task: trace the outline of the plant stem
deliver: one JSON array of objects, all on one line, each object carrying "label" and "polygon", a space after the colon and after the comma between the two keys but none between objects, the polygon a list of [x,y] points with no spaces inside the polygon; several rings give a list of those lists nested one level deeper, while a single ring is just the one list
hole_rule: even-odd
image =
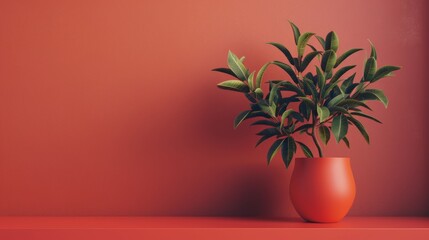
[{"label": "plant stem", "polygon": [[316,116],[314,112],[313,113],[313,118],[312,116],[313,121],[312,126],[313,124],[312,128],[312,132],[311,135],[314,143],[315,143],[316,146],[319,154],[319,157],[323,157],[323,155],[321,147],[317,139],[315,134],[316,124]]}]

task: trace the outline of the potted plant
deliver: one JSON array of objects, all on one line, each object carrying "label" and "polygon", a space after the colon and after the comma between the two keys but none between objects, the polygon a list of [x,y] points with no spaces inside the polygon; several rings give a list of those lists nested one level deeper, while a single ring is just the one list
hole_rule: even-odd
[{"label": "potted plant", "polygon": [[[364,65],[363,73],[359,78],[352,72],[356,65],[342,66],[344,61],[353,54],[364,49],[356,48],[340,53],[338,52],[339,42],[337,34],[331,30],[324,38],[310,32],[301,33],[296,25],[290,22],[293,32],[297,55],[294,57],[286,47],[279,43],[272,42],[268,43],[281,51],[286,58],[286,62],[274,61],[266,63],[257,71],[250,71],[244,64],[244,57],[240,58],[229,50],[227,61],[228,68],[217,68],[212,70],[227,74],[234,78],[217,84],[218,88],[242,93],[250,103],[249,109],[238,114],[234,121],[235,129],[245,120],[254,120],[253,125],[263,125],[264,129],[256,134],[260,136],[256,146],[267,140],[273,139],[267,155],[268,165],[277,153],[281,152],[282,159],[287,169],[296,153],[298,146],[307,158],[297,158],[290,184],[290,196],[296,210],[304,220],[315,222],[338,222],[349,212],[355,196],[355,186],[349,158],[337,158],[324,157],[321,143],[327,145],[332,135],[337,143],[342,142],[349,148],[348,129],[355,126],[369,144],[370,138],[359,118],[366,118],[381,124],[380,121],[364,112],[372,110],[366,103],[373,100],[380,101],[387,108],[388,100],[382,90],[373,88],[373,84],[386,77],[391,76],[393,72],[401,68],[394,66],[377,67],[377,54],[374,45],[370,42],[371,52]],[[269,66],[276,66],[284,70],[287,80],[267,80],[267,89],[262,85],[264,74]],[[304,134],[309,136],[317,149],[318,157],[314,157],[310,147],[304,142],[295,140],[296,134]],[[313,37],[321,46],[319,48],[308,43]],[[316,60],[318,65],[310,67]]]}]

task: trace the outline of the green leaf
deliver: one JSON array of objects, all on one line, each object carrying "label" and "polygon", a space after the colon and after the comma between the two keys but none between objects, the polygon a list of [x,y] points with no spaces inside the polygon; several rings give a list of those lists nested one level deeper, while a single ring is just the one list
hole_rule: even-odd
[{"label": "green leaf", "polygon": [[348,93],[350,92],[346,92],[347,88],[352,85],[355,77],[356,73],[353,73],[351,76],[344,80],[341,86],[341,90],[342,88],[343,92]]},{"label": "green leaf", "polygon": [[309,99],[311,98],[305,97],[296,97],[301,100],[302,100],[302,101],[307,103],[310,108],[311,109],[315,109],[316,105],[314,104],[313,100]]},{"label": "green leaf", "polygon": [[321,66],[322,70],[326,73],[326,72],[330,72],[335,64],[336,60],[336,53],[332,50],[327,50],[322,56]]},{"label": "green leaf", "polygon": [[261,88],[256,88],[254,92],[256,96],[256,98],[260,100],[263,99],[263,92]]},{"label": "green leaf", "polygon": [[271,116],[262,111],[252,111],[247,117],[247,119],[258,117],[263,117],[269,119],[271,119]]},{"label": "green leaf", "polygon": [[236,129],[241,123],[242,122],[244,121],[251,111],[252,110],[247,110],[242,112],[238,115],[237,116],[234,120],[234,129]]},{"label": "green leaf", "polygon": [[354,118],[350,116],[349,115],[348,119],[360,132],[368,144],[370,144],[370,139],[368,134],[363,126],[359,121]]},{"label": "green leaf", "polygon": [[300,72],[302,72],[306,69],[308,65],[314,58],[316,56],[322,53],[323,52],[318,51],[314,51],[312,52],[308,54],[307,54],[302,63],[300,67]]},{"label": "green leaf", "polygon": [[332,115],[337,112],[342,113],[348,115],[349,113],[350,112],[346,109],[342,107],[334,106],[330,107],[329,107],[331,114]]},{"label": "green leaf", "polygon": [[303,34],[298,38],[297,46],[298,58],[299,59],[301,59],[304,54],[305,48],[309,39],[315,34],[313,33],[307,32]]},{"label": "green leaf", "polygon": [[294,130],[294,132],[297,132],[306,130],[310,128],[312,128],[312,124],[304,124]]},{"label": "green leaf", "polygon": [[247,80],[248,81],[248,85],[250,89],[250,90],[254,90],[255,89],[254,86],[254,73],[256,72],[252,72],[249,76]]},{"label": "green leaf", "polygon": [[389,103],[388,98],[387,98],[382,90],[374,89],[368,89],[358,95],[358,98],[362,100],[378,100],[382,102],[387,109],[388,103]]},{"label": "green leaf", "polygon": [[293,112],[295,111],[291,109],[289,109],[284,112],[283,113],[281,119],[280,129],[281,128],[282,128],[284,124],[285,119]]},{"label": "green leaf", "polygon": [[341,75],[342,76],[348,71],[354,68],[357,65],[350,65],[352,66],[347,66],[343,67],[336,72],[333,76],[331,80],[331,82],[334,82],[340,79]]},{"label": "green leaf", "polygon": [[280,82],[279,85],[280,87],[278,88],[282,91],[290,91],[294,92],[298,94],[298,96],[302,96],[302,97],[306,96],[304,92],[299,88],[293,84],[289,82]]},{"label": "green leaf", "polygon": [[325,48],[325,50],[333,50],[335,52],[337,51],[339,44],[339,40],[337,34],[334,32],[332,31],[328,33],[326,37]]},{"label": "green leaf", "polygon": [[380,79],[385,77],[392,76],[392,72],[400,69],[400,67],[394,66],[384,66],[380,68],[379,68],[376,72],[371,82],[375,82]]},{"label": "green leaf", "polygon": [[313,158],[313,155],[309,147],[303,143],[298,141],[297,142],[300,146],[305,156],[309,158]]},{"label": "green leaf", "polygon": [[299,112],[303,115],[306,120],[309,120],[311,112],[311,111],[307,105],[307,103],[305,102],[301,102],[299,105]]},{"label": "green leaf", "polygon": [[276,105],[272,104],[274,105],[269,105],[263,102],[260,102],[258,103],[261,109],[264,113],[266,113],[271,116],[274,117],[276,116]]},{"label": "green leaf", "polygon": [[268,128],[264,129],[257,133],[257,135],[261,136],[265,136],[266,135],[271,136],[280,134],[279,129],[278,131],[277,127],[271,127],[273,128]]},{"label": "green leaf", "polygon": [[330,132],[329,128],[323,125],[321,125],[318,130],[319,130],[319,136],[322,141],[325,145],[327,145],[330,139]]},{"label": "green leaf", "polygon": [[373,78],[376,72],[377,68],[377,63],[375,59],[376,58],[371,57],[366,61],[364,69],[364,81],[371,81]]},{"label": "green leaf", "polygon": [[347,118],[342,114],[339,115],[334,117],[332,123],[332,131],[337,142],[338,143],[347,133],[348,129],[348,125]]},{"label": "green leaf", "polygon": [[318,40],[321,45],[323,49],[325,49],[325,45],[326,45],[325,41],[321,36],[317,36],[316,34],[317,41]]},{"label": "green leaf", "polygon": [[213,71],[219,72],[227,74],[236,78],[238,78],[231,69],[227,68],[216,68],[214,69],[211,70]]},{"label": "green leaf", "polygon": [[331,99],[327,104],[328,107],[330,108],[337,105],[340,102],[344,99],[348,97],[350,95],[346,94],[344,95],[342,94],[339,95]]},{"label": "green leaf", "polygon": [[317,113],[319,117],[319,121],[322,122],[324,122],[328,117],[329,119],[330,113],[330,112],[328,108],[323,106],[324,107],[317,106]]},{"label": "green leaf", "polygon": [[279,43],[273,42],[270,42],[266,44],[269,44],[275,47],[281,51],[286,57],[291,64],[294,65],[294,60],[289,50],[283,45]]},{"label": "green leaf", "polygon": [[293,69],[288,65],[282,62],[278,61],[274,61],[273,64],[283,69],[291,78],[295,83],[297,83],[299,82],[298,78],[295,73]]},{"label": "green leaf", "polygon": [[245,67],[242,62],[233,52],[229,51],[228,54],[228,58],[227,60],[229,68],[231,69],[238,78],[238,79],[243,80],[243,81],[247,79],[248,75],[248,71]]},{"label": "green leaf", "polygon": [[290,24],[292,28],[294,36],[295,44],[298,44],[298,40],[300,36],[300,31],[299,29],[293,22],[289,21]]},{"label": "green leaf", "polygon": [[255,146],[256,147],[262,143],[263,142],[276,135],[263,135],[257,142]]},{"label": "green leaf", "polygon": [[271,62],[264,64],[258,72],[256,78],[255,88],[260,88],[261,86],[262,79],[265,72],[267,68],[271,63]]},{"label": "green leaf", "polygon": [[375,47],[371,41],[369,39],[368,41],[370,42],[371,48],[371,53],[370,57],[373,57],[376,61],[377,59],[377,55]]},{"label": "green leaf", "polygon": [[290,164],[294,154],[296,151],[296,145],[295,141],[292,137],[288,137],[287,139],[286,137],[284,144],[283,142],[282,151],[282,158],[284,163],[287,169]]},{"label": "green leaf", "polygon": [[270,126],[277,127],[279,124],[269,120],[258,120],[251,124],[251,126],[260,125],[265,125]]},{"label": "green leaf", "polygon": [[343,61],[351,55],[359,51],[363,50],[364,49],[360,49],[354,48],[355,49],[351,49],[345,52],[339,57],[338,57],[334,66],[334,68],[338,67]]},{"label": "green leaf", "polygon": [[320,69],[318,69],[320,68],[316,66],[317,77],[318,81],[318,85],[321,90],[325,85],[326,81],[325,83],[326,80],[324,75]]},{"label": "green leaf", "polygon": [[315,86],[313,82],[307,78],[306,77],[303,81],[305,87],[310,91],[313,98],[313,100],[316,104],[317,102],[317,91]]},{"label": "green leaf", "polygon": [[354,99],[345,99],[336,105],[341,106],[347,106],[348,108],[357,107],[355,106],[360,106],[365,108],[369,110],[373,110],[371,108],[364,103],[358,100]]},{"label": "green leaf", "polygon": [[350,148],[350,144],[348,139],[346,138],[348,137],[343,137],[342,140],[346,145],[349,149]]},{"label": "green leaf", "polygon": [[249,87],[243,82],[239,80],[229,80],[222,82],[217,85],[220,88],[225,90],[229,90],[234,91],[246,93],[249,92]]},{"label": "green leaf", "polygon": [[274,157],[282,145],[284,141],[284,139],[279,139],[275,141],[269,149],[268,151],[267,158],[267,164],[269,165],[271,161]]},{"label": "green leaf", "polygon": [[361,112],[353,112],[350,114],[354,115],[359,116],[370,119],[381,124],[382,122],[375,118],[369,115],[365,114]]},{"label": "green leaf", "polygon": [[279,85],[278,84],[274,84],[276,85],[273,85],[271,89],[269,95],[270,93],[269,98],[269,105],[271,105],[276,102],[274,100],[278,93],[278,89]]}]

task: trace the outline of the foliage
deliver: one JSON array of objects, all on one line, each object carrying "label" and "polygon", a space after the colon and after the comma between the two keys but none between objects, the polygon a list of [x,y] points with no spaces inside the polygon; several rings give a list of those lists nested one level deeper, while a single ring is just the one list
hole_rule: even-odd
[{"label": "foliage", "polygon": [[[256,120],[251,125],[261,125],[266,128],[256,134],[260,136],[256,146],[271,138],[277,139],[271,144],[267,154],[268,165],[279,151],[286,167],[288,167],[296,152],[298,146],[307,157],[314,157],[308,145],[294,139],[295,134],[305,134],[311,137],[318,151],[319,157],[324,156],[319,141],[320,139],[326,146],[333,135],[336,142],[342,141],[349,147],[349,141],[346,136],[351,127],[356,127],[368,143],[370,142],[369,136],[359,118],[365,118],[380,123],[380,121],[364,112],[365,110],[372,111],[366,101],[380,101],[387,108],[389,101],[382,90],[371,88],[372,84],[400,69],[396,66],[389,66],[377,67],[377,53],[374,46],[370,41],[371,53],[365,62],[362,76],[360,80],[355,79],[357,73],[351,73],[356,65],[340,66],[347,58],[364,49],[358,48],[351,49],[342,53],[338,53],[339,45],[339,39],[336,33],[332,31],[324,38],[310,32],[301,33],[298,27],[290,21],[293,32],[297,56],[293,57],[292,53],[284,45],[274,42],[267,43],[281,51],[286,58],[287,62],[277,61],[268,62],[261,67],[258,72],[252,72],[244,66],[244,57],[239,58],[233,52],[229,51],[227,60],[228,68],[217,68],[212,70],[230,75],[233,79],[224,81],[218,84],[218,88],[243,93],[250,103],[249,109],[238,114],[234,121],[234,128],[238,127],[244,120]],[[267,80],[268,91],[261,85],[265,72],[269,66],[277,66],[285,72],[288,80]],[[321,45],[320,50],[308,43],[314,36]],[[314,66],[314,71],[305,71],[317,56],[319,64]],[[306,55],[306,50],[310,50]]]}]

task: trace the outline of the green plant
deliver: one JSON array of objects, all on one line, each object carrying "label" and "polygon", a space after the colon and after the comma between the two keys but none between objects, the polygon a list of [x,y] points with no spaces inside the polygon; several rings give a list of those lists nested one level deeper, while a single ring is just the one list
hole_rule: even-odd
[{"label": "green plant", "polygon": [[[370,142],[369,135],[358,118],[362,117],[381,123],[379,120],[363,112],[363,110],[373,110],[365,103],[370,100],[381,101],[387,108],[388,100],[382,90],[370,88],[372,84],[390,75],[401,67],[389,66],[377,67],[377,54],[374,46],[370,41],[371,53],[365,62],[361,79],[355,82],[356,73],[349,74],[356,65],[340,66],[349,56],[364,49],[355,48],[338,55],[339,40],[337,34],[331,30],[324,39],[312,32],[301,33],[298,27],[290,21],[293,32],[298,56],[293,57],[290,51],[282,44],[273,42],[268,43],[282,52],[288,62],[274,61],[265,64],[257,71],[250,72],[244,65],[244,57],[240,58],[230,51],[227,58],[228,68],[217,68],[212,70],[228,74],[236,79],[218,83],[219,88],[243,93],[250,103],[250,108],[238,114],[234,121],[234,128],[238,127],[243,120],[258,118],[252,125],[262,125],[267,127],[256,134],[261,136],[256,146],[269,139],[275,137],[276,139],[268,150],[267,159],[268,165],[281,148],[283,162],[288,167],[299,145],[306,157],[314,157],[308,145],[294,139],[294,134],[306,134],[310,136],[316,147],[320,158],[323,154],[319,139],[326,145],[331,138],[331,131],[337,143],[342,141],[350,148],[349,141],[346,136],[350,125],[356,127],[368,143]],[[268,80],[268,91],[265,95],[261,85],[264,74],[271,64],[284,70],[290,80]],[[313,73],[306,70],[316,57],[320,60]],[[315,37],[323,49],[319,50],[308,42]],[[305,55],[305,50],[309,47],[311,51]]]}]

